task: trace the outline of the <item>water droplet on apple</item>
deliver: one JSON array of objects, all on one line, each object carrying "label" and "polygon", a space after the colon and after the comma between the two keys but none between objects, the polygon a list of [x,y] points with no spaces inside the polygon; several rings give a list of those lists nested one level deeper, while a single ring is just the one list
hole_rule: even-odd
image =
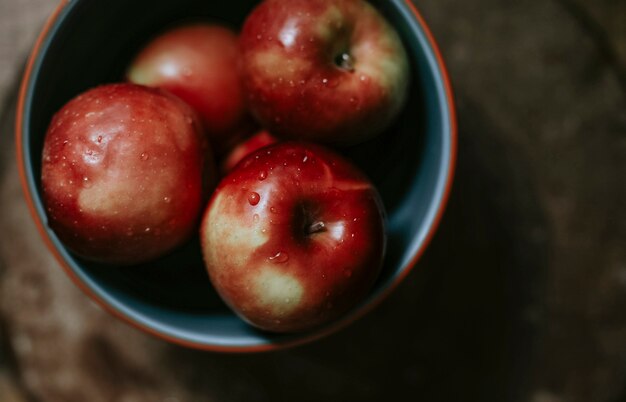
[{"label": "water droplet on apple", "polygon": [[171,198],[167,196],[166,195],[163,199],[163,200],[165,203],[169,203],[171,202]]},{"label": "water droplet on apple", "polygon": [[267,172],[265,171],[261,171],[258,176],[258,180],[261,181],[265,180],[267,177]]},{"label": "water droplet on apple", "polygon": [[256,223],[260,220],[258,219],[260,219],[258,214],[254,214],[253,217],[253,222]]},{"label": "water droplet on apple", "polygon": [[250,192],[248,196],[248,201],[250,205],[254,206],[258,204],[260,200],[260,195],[256,192]]},{"label": "water droplet on apple", "polygon": [[87,176],[83,177],[83,187],[86,188],[90,188],[92,187],[92,183]]},{"label": "water droplet on apple", "polygon": [[328,84],[328,80],[327,78],[323,78],[322,81],[323,84],[326,85]]},{"label": "water droplet on apple", "polygon": [[289,258],[288,254],[285,252],[278,251],[277,253],[272,256],[268,257],[268,260],[275,263],[285,263]]},{"label": "water droplet on apple", "polygon": [[276,209],[273,207],[271,207],[270,210],[273,214],[274,213],[276,212]]},{"label": "water droplet on apple", "polygon": [[149,159],[149,155],[145,152],[144,152],[142,153],[141,154],[141,160],[145,161]]}]

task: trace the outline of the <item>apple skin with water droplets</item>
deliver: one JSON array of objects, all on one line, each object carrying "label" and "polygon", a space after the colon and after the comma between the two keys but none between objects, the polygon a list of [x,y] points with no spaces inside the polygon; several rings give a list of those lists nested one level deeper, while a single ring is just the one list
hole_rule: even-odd
[{"label": "apple skin with water droplets", "polygon": [[278,139],[266,130],[262,130],[249,137],[242,141],[233,148],[220,163],[220,170],[222,175],[225,175],[229,172],[242,160],[251,153],[261,148],[275,143],[279,141]]},{"label": "apple skin with water droplets", "polygon": [[203,256],[212,284],[228,305],[243,319],[257,328],[274,332],[292,332],[308,330],[334,320],[359,303],[368,293],[378,277],[382,265],[386,241],[383,206],[377,191],[369,180],[356,167],[334,152],[317,145],[295,142],[284,142],[265,147],[247,156],[220,182],[205,211],[200,231]]},{"label": "apple skin with water droplets", "polygon": [[126,74],[129,81],[139,84],[163,88],[178,96],[197,111],[202,120],[214,150],[220,154],[227,151],[233,146],[248,123],[248,118],[244,93],[239,70],[240,56],[237,33],[228,28],[220,25],[208,23],[196,23],[178,26],[165,31],[148,42],[131,63]]},{"label": "apple skin with water droplets", "polygon": [[179,99],[165,91],[132,84],[107,84],[88,90],[68,102],[53,116],[44,141],[41,178],[44,202],[50,227],[69,249],[86,259],[108,264],[126,265],[144,262],[165,254],[188,239],[196,229],[206,191],[214,186],[216,175],[210,149],[195,112]]},{"label": "apple skin with water droplets", "polygon": [[262,126],[278,137],[315,142],[338,146],[348,146],[363,142],[383,132],[401,111],[407,97],[410,77],[408,58],[400,38],[396,31],[374,7],[364,0],[264,0],[247,17],[240,35],[243,80],[248,96],[249,107]]}]

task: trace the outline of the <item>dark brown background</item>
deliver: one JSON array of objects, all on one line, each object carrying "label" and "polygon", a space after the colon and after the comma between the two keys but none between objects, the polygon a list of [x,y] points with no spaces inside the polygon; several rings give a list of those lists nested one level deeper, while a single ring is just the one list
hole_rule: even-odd
[{"label": "dark brown background", "polygon": [[153,339],[119,322],[97,308],[69,282],[44,247],[28,217],[18,182],[12,138],[16,84],[30,45],[57,0],[0,0],[0,96],[2,115],[0,149],[0,402],[287,401],[438,401],[619,402],[626,398],[626,0],[415,0],[440,43],[449,67],[457,98],[460,130],[458,171],[449,208],[430,249],[398,291],[371,314],[338,334],[310,345],[276,353],[233,356],[187,350]]}]

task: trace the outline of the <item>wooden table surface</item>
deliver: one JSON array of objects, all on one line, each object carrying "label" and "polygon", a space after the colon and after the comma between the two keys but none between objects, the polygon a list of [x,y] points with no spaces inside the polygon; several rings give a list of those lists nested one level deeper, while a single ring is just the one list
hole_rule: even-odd
[{"label": "wooden table surface", "polygon": [[626,1],[614,0],[415,0],[440,43],[455,87],[460,127],[458,171],[449,207],[432,245],[409,278],[374,312],[341,332],[307,346],[274,353],[234,356],[188,350],[146,336],[104,313],[70,283],[45,248],[28,216],[19,186],[13,150],[13,124],[16,87],[27,53],[46,16],[54,9],[57,0],[0,0],[0,402],[284,401],[442,401],[617,402],[626,398]]}]

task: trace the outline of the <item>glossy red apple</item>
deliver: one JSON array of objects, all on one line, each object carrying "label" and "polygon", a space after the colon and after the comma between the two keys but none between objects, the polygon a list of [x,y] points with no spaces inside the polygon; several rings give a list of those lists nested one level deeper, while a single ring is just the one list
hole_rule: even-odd
[{"label": "glossy red apple", "polygon": [[220,169],[223,176],[228,173],[243,159],[252,152],[269,145],[276,143],[278,139],[265,130],[262,130],[235,146],[223,160],[220,165]]},{"label": "glossy red apple", "polygon": [[374,7],[362,0],[265,0],[247,17],[240,38],[243,60],[243,73],[250,108],[259,121],[275,135],[332,144],[347,145],[361,142],[383,131],[400,111],[405,101],[409,82],[409,71],[406,52],[397,33]]},{"label": "glossy red apple", "polygon": [[164,91],[131,84],[109,84],[92,89],[71,100],[54,115],[45,137],[42,164],[42,190],[49,225],[67,247],[85,258],[105,263],[128,264],[143,262],[164,254],[183,242],[195,231],[201,209],[204,185],[209,185],[215,176],[214,170],[205,168],[212,163],[209,150],[194,111],[178,98]]},{"label": "glossy red apple", "polygon": [[218,152],[225,150],[237,139],[233,138],[246,116],[245,99],[239,69],[240,57],[237,35],[229,29],[218,25],[200,23],[177,27],[165,32],[147,44],[131,64],[127,72],[128,80],[134,83],[164,88],[178,96],[194,108],[201,116],[214,148]]},{"label": "glossy red apple", "polygon": [[205,213],[201,228],[201,239],[204,258],[212,283],[229,306],[245,320],[255,326],[268,331],[287,332],[306,330],[336,318],[364,299],[380,272],[385,246],[385,237],[382,206],[378,193],[369,180],[351,164],[335,153],[315,145],[287,142],[263,148],[245,158],[217,187]]}]

